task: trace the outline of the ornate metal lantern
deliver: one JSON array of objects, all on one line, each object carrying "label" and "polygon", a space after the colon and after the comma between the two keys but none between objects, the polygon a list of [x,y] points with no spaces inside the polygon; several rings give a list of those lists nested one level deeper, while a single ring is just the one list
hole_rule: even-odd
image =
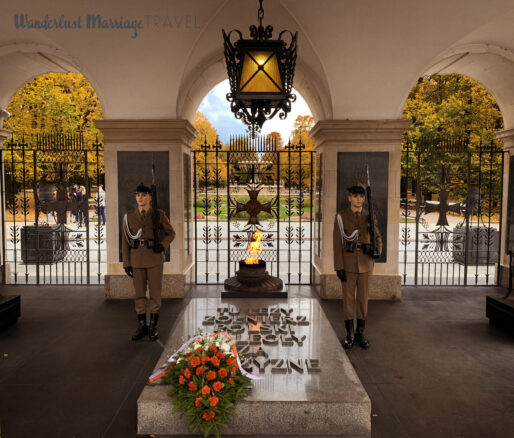
[{"label": "ornate metal lantern", "polygon": [[[271,38],[273,27],[269,25],[264,28],[262,24],[264,13],[261,0],[258,12],[259,26],[250,26],[250,36],[254,39],[243,39],[242,33],[236,29],[231,31],[227,34],[222,30],[224,41],[224,51],[231,91],[227,95],[227,99],[231,104],[231,111],[248,126],[249,131],[254,135],[260,131],[264,122],[271,119],[278,113],[281,119],[285,119],[296,97],[292,92],[293,80],[297,54],[297,35],[287,30],[282,31],[276,40]],[[239,35],[239,40],[232,43],[230,38],[233,32]],[[288,47],[282,37],[288,34],[291,39]]]}]

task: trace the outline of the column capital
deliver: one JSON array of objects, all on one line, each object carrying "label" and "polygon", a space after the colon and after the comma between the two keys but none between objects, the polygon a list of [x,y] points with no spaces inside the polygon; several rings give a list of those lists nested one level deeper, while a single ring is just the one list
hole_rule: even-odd
[{"label": "column capital", "polygon": [[143,120],[119,119],[95,120],[95,126],[104,134],[104,144],[120,143],[131,144],[137,143],[152,144],[152,145],[161,144],[167,145],[175,143],[190,146],[197,134],[196,130],[188,120],[164,119],[149,119]]},{"label": "column capital", "polygon": [[499,131],[496,133],[496,137],[501,140],[503,141],[504,146],[504,150],[508,150],[510,154],[510,155],[514,155],[514,129],[508,129],[510,130]]},{"label": "column capital", "polygon": [[0,128],[4,127],[3,126],[4,119],[6,119],[10,117],[10,113],[4,108],[0,108]]},{"label": "column capital", "polygon": [[0,108],[0,148],[4,149],[3,148],[3,142],[12,135],[12,131],[5,129],[3,129],[3,126],[4,120],[10,117],[10,113],[4,108]]},{"label": "column capital", "polygon": [[317,122],[310,132],[310,136],[315,140],[317,146],[323,145],[330,146],[337,146],[343,144],[352,144],[369,145],[398,143],[403,133],[407,130],[411,123],[409,120],[403,120],[395,119],[393,120],[322,120]]},{"label": "column capital", "polygon": [[3,142],[12,135],[13,132],[9,130],[0,128],[0,149],[4,149]]}]

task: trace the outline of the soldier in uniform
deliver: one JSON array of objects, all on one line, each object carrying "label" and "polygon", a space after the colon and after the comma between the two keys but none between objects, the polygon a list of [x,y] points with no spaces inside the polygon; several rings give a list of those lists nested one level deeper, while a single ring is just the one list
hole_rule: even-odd
[{"label": "soldier in uniform", "polygon": [[[375,217],[375,248],[371,245],[370,236],[370,219],[368,211],[362,208],[365,198],[365,187],[361,182],[356,182],[347,189],[349,193],[348,198],[350,206],[338,212],[336,216],[333,233],[334,265],[338,278],[342,281],[343,293],[343,311],[347,335],[342,347],[349,349],[353,347],[355,341],[363,348],[369,348],[369,343],[364,336],[365,322],[367,314],[368,301],[369,277],[373,270],[375,259],[379,257],[382,250],[382,241]],[[354,330],[354,324],[355,306],[357,317],[357,331]]]},{"label": "soldier in uniform", "polygon": [[[138,327],[131,340],[138,340],[149,334],[150,340],[155,340],[159,337],[156,329],[161,303],[161,295],[163,268],[165,257],[164,253],[174,238],[175,233],[168,219],[162,210],[157,210],[159,217],[159,229],[163,230],[165,237],[159,242],[155,242],[152,217],[153,213],[151,206],[152,197],[150,188],[141,183],[136,189],[135,196],[138,207],[126,213],[123,220],[122,254],[124,271],[132,278],[135,291],[135,308],[138,319]],[[149,291],[150,323],[148,327],[146,318],[147,302],[146,294],[147,284]]]}]

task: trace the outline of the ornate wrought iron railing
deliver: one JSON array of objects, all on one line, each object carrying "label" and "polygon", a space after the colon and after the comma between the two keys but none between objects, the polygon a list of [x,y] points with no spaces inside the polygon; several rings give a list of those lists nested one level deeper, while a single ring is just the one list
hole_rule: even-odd
[{"label": "ornate wrought iron railing", "polygon": [[103,284],[106,255],[105,226],[97,220],[102,196],[97,196],[99,184],[103,184],[104,179],[103,160],[103,145],[97,141],[85,146],[82,133],[65,134],[57,133],[18,139],[13,137],[6,141],[0,157],[4,175],[1,188],[3,201],[2,216],[3,243],[2,248],[6,283],[19,284]]},{"label": "ornate wrought iron railing", "polygon": [[421,138],[416,145],[405,140],[402,150],[400,257],[400,266],[403,284],[426,285],[494,285],[497,281],[500,250],[503,163],[503,150],[494,144],[471,146],[466,138],[429,136]]},{"label": "ornate wrought iron railing", "polygon": [[200,149],[193,152],[195,256],[196,264],[195,279],[198,284],[219,284],[234,274],[239,261],[247,257],[246,249],[255,230],[260,229],[264,234],[261,258],[265,260],[271,275],[279,276],[288,284],[310,284],[312,280],[311,271],[313,238],[313,199],[314,151],[307,151],[302,143],[279,148],[273,138],[233,137],[228,148],[218,144],[210,145],[205,142]]}]

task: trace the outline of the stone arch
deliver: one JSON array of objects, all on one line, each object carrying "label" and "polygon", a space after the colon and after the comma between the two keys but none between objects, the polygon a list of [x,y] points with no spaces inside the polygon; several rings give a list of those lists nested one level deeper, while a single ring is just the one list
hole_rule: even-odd
[{"label": "stone arch", "polygon": [[99,86],[89,73],[71,56],[65,52],[57,48],[45,45],[29,43],[15,43],[10,45],[0,46],[0,108],[6,108],[15,93],[25,84],[36,77],[48,73],[62,73],[75,72],[84,75],[91,84],[96,92],[103,110],[105,110],[105,100]]},{"label": "stone arch", "polygon": [[[197,72],[192,76],[188,77],[183,83],[178,94],[176,114],[178,119],[185,119],[192,122],[195,113],[201,102],[213,87],[227,78],[227,75],[223,53],[220,51],[215,54],[206,58],[195,67],[192,71]],[[295,74],[294,83],[294,88],[300,92],[307,103],[314,117],[315,121],[328,119],[332,119],[332,107],[331,96],[328,91],[321,87],[321,81],[317,79],[315,73],[309,68],[307,64],[298,58]]]},{"label": "stone arch", "polygon": [[[498,104],[504,120],[504,129],[511,129],[514,125],[514,52],[508,49],[486,44],[468,44],[448,49],[430,63],[430,66],[420,75],[458,73],[468,76],[483,85],[491,94]],[[406,100],[411,89],[403,93],[402,106],[399,110],[399,118],[401,118]]]}]

